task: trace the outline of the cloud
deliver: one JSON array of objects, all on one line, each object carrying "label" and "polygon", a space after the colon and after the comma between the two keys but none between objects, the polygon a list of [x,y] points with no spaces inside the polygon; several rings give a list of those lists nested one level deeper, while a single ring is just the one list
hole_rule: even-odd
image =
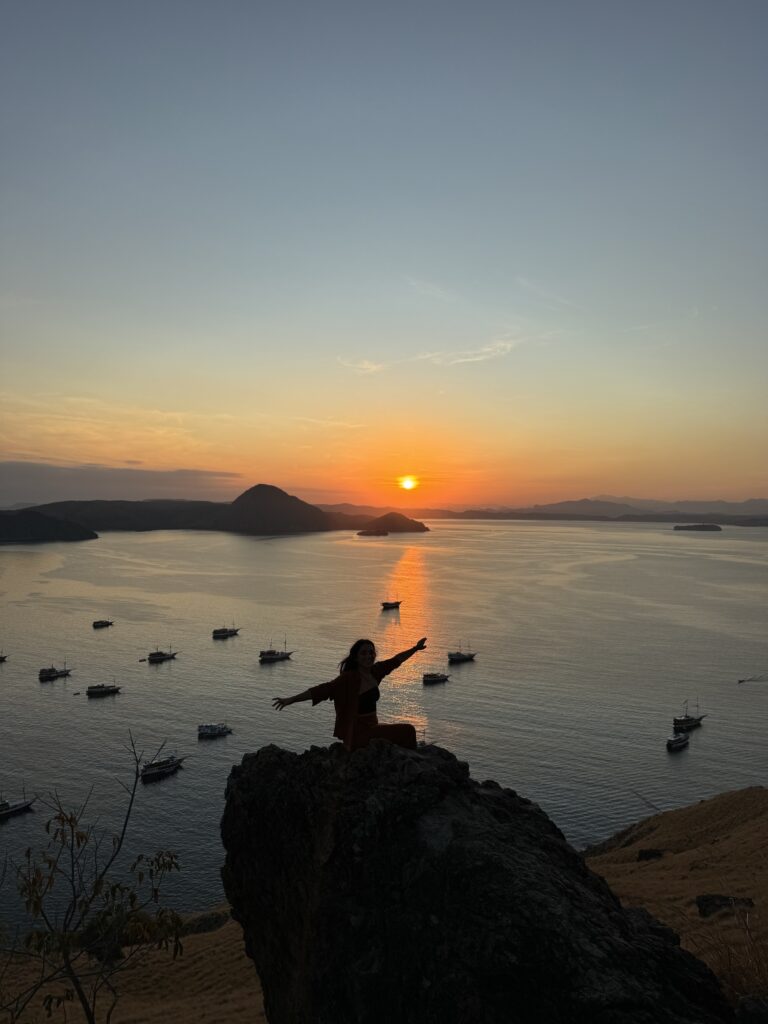
[{"label": "cloud", "polygon": [[377,373],[381,371],[385,368],[385,364],[375,363],[366,359],[354,361],[346,360],[338,356],[338,361],[344,366],[362,375],[367,375]]},{"label": "cloud", "polygon": [[526,292],[533,297],[552,307],[561,307],[574,308],[576,304],[554,291],[547,286],[524,276],[517,276],[515,279],[516,286],[521,290]]},{"label": "cloud", "polygon": [[468,363],[477,363],[499,358],[507,355],[515,349],[525,343],[529,339],[521,338],[498,340],[473,350],[462,350],[454,352],[442,351],[423,353],[408,361],[414,362],[418,361],[429,362],[435,365],[450,366]]},{"label": "cloud", "polygon": [[152,498],[168,498],[210,500],[229,500],[242,490],[242,474],[228,471],[188,469],[155,470],[114,467],[94,463],[63,465],[49,462],[5,461],[0,463],[0,490],[5,507],[18,503],[37,504],[63,500],[138,500]]},{"label": "cloud", "polygon": [[452,302],[456,300],[457,296],[453,293],[434,282],[409,277],[406,280],[411,289],[420,295],[428,297]]},{"label": "cloud", "polygon": [[328,419],[305,417],[292,417],[293,422],[307,423],[313,425],[353,430],[360,429],[362,424]]}]

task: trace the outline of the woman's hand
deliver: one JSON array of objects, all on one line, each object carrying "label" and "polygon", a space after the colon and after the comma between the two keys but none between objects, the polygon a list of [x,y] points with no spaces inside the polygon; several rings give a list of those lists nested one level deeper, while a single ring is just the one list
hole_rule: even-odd
[{"label": "woman's hand", "polygon": [[273,707],[277,710],[282,710],[293,702],[292,698],[283,698],[275,697],[272,701]]},{"label": "woman's hand", "polygon": [[419,639],[415,645],[415,649],[418,651],[424,650],[426,647],[427,637],[422,637],[424,638]]}]

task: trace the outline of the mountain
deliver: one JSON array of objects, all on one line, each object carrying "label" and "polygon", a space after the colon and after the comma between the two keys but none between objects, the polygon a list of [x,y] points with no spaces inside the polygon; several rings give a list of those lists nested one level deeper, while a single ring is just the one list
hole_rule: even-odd
[{"label": "mountain", "polygon": [[272,485],[258,484],[241,494],[228,507],[224,517],[225,529],[250,534],[277,534],[326,531],[333,528],[328,514]]},{"label": "mountain", "polygon": [[429,528],[421,522],[411,519],[400,513],[396,512],[392,512],[368,521],[365,527],[367,529],[386,531],[390,533],[417,532],[429,532]]},{"label": "mountain", "polygon": [[[66,521],[88,530],[110,531],[193,530],[213,530],[254,535],[276,535],[326,531],[339,529],[352,530],[368,526],[372,519],[370,514],[362,516],[346,516],[340,513],[330,514],[272,485],[257,484],[244,492],[229,504],[202,501],[162,500],[132,501],[66,501],[37,506],[34,511],[41,516]],[[392,525],[380,527],[395,532],[427,529],[423,525],[399,513],[393,513]]]},{"label": "mountain", "polygon": [[0,543],[33,543],[55,541],[76,541],[96,539],[98,535],[91,529],[78,524],[42,514],[33,510],[25,510],[16,512],[0,512]]}]

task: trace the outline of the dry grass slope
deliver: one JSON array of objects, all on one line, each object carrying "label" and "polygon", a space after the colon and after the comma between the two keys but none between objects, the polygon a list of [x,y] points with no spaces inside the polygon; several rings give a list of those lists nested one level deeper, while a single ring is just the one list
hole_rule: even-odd
[{"label": "dry grass slope", "polygon": [[[720,978],[732,999],[743,994],[768,994],[768,791],[761,786],[719,795],[683,809],[659,814],[640,822],[588,852],[588,865],[607,880],[625,906],[642,906],[679,934],[683,945],[709,964]],[[709,893],[752,898],[755,906],[748,910],[725,910],[702,919],[695,902],[696,896]],[[640,849],[664,850],[662,858],[637,861]]]}]

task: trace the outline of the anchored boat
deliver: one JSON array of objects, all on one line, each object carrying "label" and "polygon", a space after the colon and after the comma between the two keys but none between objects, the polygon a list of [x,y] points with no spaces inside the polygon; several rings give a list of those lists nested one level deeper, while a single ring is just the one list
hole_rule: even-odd
[{"label": "anchored boat", "polygon": [[181,767],[185,757],[178,758],[175,753],[170,753],[165,756],[144,762],[140,771],[141,778],[143,782],[150,782],[174,773]]}]

